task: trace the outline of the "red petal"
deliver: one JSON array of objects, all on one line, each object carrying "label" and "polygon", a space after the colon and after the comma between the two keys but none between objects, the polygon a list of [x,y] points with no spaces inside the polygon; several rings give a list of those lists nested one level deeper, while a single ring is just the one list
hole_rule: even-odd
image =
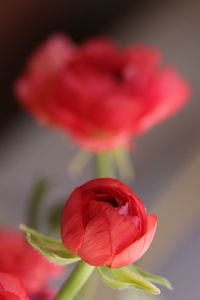
[{"label": "red petal", "polygon": [[168,118],[179,110],[186,104],[189,99],[190,93],[190,87],[186,80],[177,73],[175,69],[171,68],[166,68],[156,74],[151,80],[148,87],[146,87],[146,104],[141,107],[143,111],[137,120],[135,120],[134,127],[134,131],[136,134],[140,134]]},{"label": "red petal", "polygon": [[62,240],[64,244],[68,249],[74,253],[77,253],[81,245],[84,233],[83,219],[82,208],[82,197],[81,192],[79,188],[76,188],[69,198],[63,210],[61,225],[61,232]]},{"label": "red petal", "polygon": [[23,285],[21,283],[17,278],[17,277],[11,275],[7,273],[2,273],[1,271],[0,276],[0,298],[1,300],[1,296],[6,297],[5,299],[14,300],[28,300],[28,297],[25,290]]},{"label": "red petal", "polygon": [[106,216],[101,212],[103,204],[99,202],[95,201],[91,201],[90,206],[90,210],[94,211],[95,213],[93,217],[87,225],[85,232],[84,238],[82,242],[81,248],[78,253],[82,259],[92,265],[99,266],[110,264],[112,259],[112,253],[110,233],[110,228]]},{"label": "red petal", "polygon": [[117,211],[110,204],[102,202],[95,201],[91,201],[90,206],[90,211],[92,207],[93,212],[91,216],[93,215],[85,230],[84,240],[82,242],[81,248],[78,254],[82,257],[82,259],[93,265],[97,266],[108,265],[111,263],[113,256],[117,253],[121,251],[129,245],[136,239],[140,232],[138,228],[134,224],[134,223],[125,216],[119,215]]},{"label": "red petal", "polygon": [[111,207],[107,206],[104,210],[103,214],[106,216],[109,227],[111,240],[112,250],[113,256],[117,253],[121,252],[123,249],[132,244],[135,239],[136,241],[136,239],[140,233],[140,227],[135,225],[137,225],[141,222],[133,222],[133,220],[132,219],[122,215],[119,215],[118,212]]},{"label": "red petal", "polygon": [[145,234],[138,240],[124,250],[120,253],[116,255],[115,256],[110,266],[112,268],[117,268],[122,267],[135,262],[137,260],[146,252],[150,245],[153,239],[156,230],[157,222],[157,216],[153,215],[149,215],[147,218],[147,229],[146,234]]}]

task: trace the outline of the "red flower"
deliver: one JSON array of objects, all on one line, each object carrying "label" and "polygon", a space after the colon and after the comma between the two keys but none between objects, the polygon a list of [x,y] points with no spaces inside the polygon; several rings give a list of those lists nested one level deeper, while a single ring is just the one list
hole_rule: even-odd
[{"label": "red flower", "polygon": [[62,223],[61,230],[62,240],[66,248],[72,252],[79,255],[83,260],[92,265],[97,266],[101,266],[106,265],[112,268],[118,268],[132,263],[139,259],[146,251],[151,243],[155,233],[158,218],[154,215],[147,215],[146,210],[142,203],[130,189],[119,181],[114,179],[105,179],[101,178],[92,180],[74,190],[65,205],[62,216]]},{"label": "red flower", "polygon": [[23,235],[9,228],[0,228],[0,239],[1,243],[0,250],[0,271],[2,272],[9,273],[17,277],[24,285],[28,293],[36,293],[41,290],[48,281],[57,276],[61,274],[62,270],[61,267],[55,265],[46,260],[41,254],[28,245]]},{"label": "red flower", "polygon": [[27,300],[29,299],[27,295],[24,287],[18,279],[14,276],[10,274],[6,273],[0,272],[0,299],[3,300]]},{"label": "red flower", "polygon": [[122,49],[111,40],[103,38],[98,38],[87,41],[78,47],[63,35],[55,35],[33,53],[23,74],[16,83],[16,94],[21,104],[41,122],[60,129],[69,134],[82,146],[91,151],[99,151],[113,148],[122,145],[127,145],[132,137],[145,132],[151,128],[169,117],[183,107],[189,97],[189,85],[176,71],[173,67],[160,67],[160,53],[154,49],[138,45],[133,45],[126,49]]}]

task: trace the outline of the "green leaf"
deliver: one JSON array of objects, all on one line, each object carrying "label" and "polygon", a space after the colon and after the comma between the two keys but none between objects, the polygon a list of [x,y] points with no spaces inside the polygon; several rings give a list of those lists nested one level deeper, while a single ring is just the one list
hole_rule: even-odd
[{"label": "green leaf", "polygon": [[44,256],[49,260],[55,264],[64,265],[76,262],[76,261],[80,260],[80,258],[66,249],[60,240],[53,239],[45,236],[46,235],[41,234],[34,230],[29,228],[28,227],[24,225],[20,225],[20,227],[26,234],[27,240],[31,246],[37,250]]},{"label": "green leaf", "polygon": [[133,266],[136,271],[142,276],[148,280],[152,282],[156,283],[165,287],[172,290],[173,288],[170,282],[166,279],[162,277],[150,274],[151,273],[148,273],[137,266],[133,265],[135,266]]},{"label": "green leaf", "polygon": [[60,231],[60,227],[61,217],[62,211],[65,203],[64,201],[61,203],[57,203],[59,204],[54,205],[50,212],[48,216],[48,227],[50,232],[57,235]]},{"label": "green leaf", "polygon": [[44,200],[48,193],[50,186],[48,179],[44,178],[38,178],[34,185],[31,193],[29,206],[28,210],[27,221],[29,226],[34,228],[37,229],[38,225],[38,221],[40,208]]},{"label": "green leaf", "polygon": [[111,269],[106,267],[98,267],[97,270],[103,282],[107,285],[113,288],[135,288],[143,291],[150,294],[156,295],[160,294],[160,290],[154,285],[150,282],[144,278],[137,272],[136,272],[128,267],[119,268],[115,269]]}]

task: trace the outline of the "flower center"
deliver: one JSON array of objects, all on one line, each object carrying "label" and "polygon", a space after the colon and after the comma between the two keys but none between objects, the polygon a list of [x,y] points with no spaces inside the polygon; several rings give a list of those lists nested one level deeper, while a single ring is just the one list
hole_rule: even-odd
[{"label": "flower center", "polygon": [[113,197],[109,197],[105,195],[101,195],[100,197],[96,197],[96,200],[99,201],[108,203],[114,207],[119,207],[119,204],[117,200]]}]

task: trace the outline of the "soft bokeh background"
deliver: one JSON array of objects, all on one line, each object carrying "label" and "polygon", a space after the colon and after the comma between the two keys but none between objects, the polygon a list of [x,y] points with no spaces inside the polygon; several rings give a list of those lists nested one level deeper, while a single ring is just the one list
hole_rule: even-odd
[{"label": "soft bokeh background", "polygon": [[[127,44],[131,42],[139,42],[156,46],[164,52],[165,62],[173,62],[178,65],[181,72],[190,80],[193,91],[192,101],[179,115],[154,129],[147,135],[139,139],[133,158],[137,178],[132,186],[136,192],[144,201],[150,212],[159,214],[159,223],[157,236],[150,250],[141,261],[145,268],[169,278],[175,288],[173,292],[163,290],[163,298],[168,300],[199,299],[200,241],[200,127],[200,78],[199,74],[200,66],[200,38],[199,34],[200,20],[200,2],[195,0],[142,1],[116,0],[89,0],[41,1],[9,0],[0,2],[0,17],[1,21],[0,34],[1,47],[0,52],[1,75],[0,82],[0,121],[1,127],[0,134],[0,222],[5,222],[16,226],[25,219],[25,212],[27,205],[27,200],[33,181],[40,175],[49,176],[54,184],[47,203],[43,206],[43,211],[46,215],[49,208],[62,197],[66,195],[76,186],[93,177],[93,170],[90,164],[79,178],[70,178],[67,173],[67,168],[71,158],[77,150],[75,146],[58,133],[40,127],[28,116],[24,114],[14,101],[12,94],[13,81],[22,68],[26,58],[33,48],[50,34],[56,31],[63,31],[68,33],[77,41],[89,36],[97,34],[108,34],[115,37],[123,44]],[[98,295],[100,300],[106,292],[104,299],[118,299],[116,294],[100,285]],[[122,299],[132,299],[134,298],[122,293]],[[135,294],[134,299],[138,300]]]}]

